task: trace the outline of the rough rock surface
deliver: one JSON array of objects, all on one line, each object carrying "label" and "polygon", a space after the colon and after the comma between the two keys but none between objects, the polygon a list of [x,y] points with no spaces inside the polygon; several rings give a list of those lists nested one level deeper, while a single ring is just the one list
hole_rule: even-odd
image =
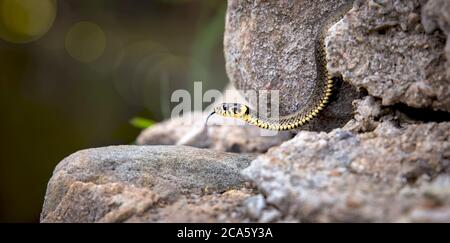
[{"label": "rough rock surface", "polygon": [[[444,55],[445,37],[441,31],[435,31],[435,23],[447,31],[448,12],[445,12],[449,5],[448,1],[430,1],[425,6],[421,5],[419,0],[401,1],[388,0],[386,1],[358,1],[344,19],[330,29],[327,41],[328,67],[331,73],[342,75],[345,80],[357,87],[365,88],[370,95],[381,98],[383,105],[391,105],[399,103],[403,103],[415,108],[432,108],[436,110],[450,111],[450,76],[445,74],[449,68]],[[421,22],[421,8],[425,13]],[[433,18],[428,16],[443,16]],[[426,23],[426,29],[422,23]]]},{"label": "rough rock surface", "polygon": [[245,216],[247,212],[244,206],[246,200],[255,194],[251,189],[242,188],[244,189],[233,189],[220,194],[217,193],[208,195],[184,197],[178,200],[174,203],[160,208],[143,216],[130,217],[129,222],[154,222],[177,223],[181,222],[196,223],[213,223],[217,222],[230,223],[237,223],[247,221]]},{"label": "rough rock surface", "polygon": [[[265,131],[257,127],[233,120],[215,116],[208,122],[208,126],[205,130],[205,119],[208,114],[207,110],[206,113],[196,112],[180,117],[171,119],[155,125],[143,131],[137,139],[137,144],[142,145],[154,145],[158,144],[171,145],[180,144],[203,148],[210,148],[217,151],[230,152],[255,153],[264,153],[271,147],[278,145],[292,137],[291,132],[281,132],[275,135],[267,136],[261,136]],[[223,97],[214,104],[224,102],[233,102],[246,103],[235,89],[228,87],[225,92]]]},{"label": "rough rock surface", "polygon": [[[315,43],[322,24],[330,15],[334,15],[339,7],[352,2],[348,0],[288,1],[261,1],[257,0],[249,1],[229,0],[228,5],[225,38],[224,43],[227,73],[231,81],[239,91],[248,91],[279,90],[280,98],[280,115],[286,115],[297,111],[306,105],[316,85]],[[314,119],[310,125],[302,128],[304,129],[329,131],[333,128],[340,127],[351,118],[352,110],[351,101],[359,97],[358,93],[352,86],[345,84],[339,86],[337,93],[342,95],[333,100],[317,119]],[[254,105],[250,95],[245,96]]]},{"label": "rough rock surface", "polygon": [[[279,211],[277,220],[287,220],[317,222],[358,222],[431,221],[435,222],[450,221],[450,128],[450,123],[432,123],[399,127],[391,122],[383,122],[372,132],[357,134],[340,129],[327,133],[301,132],[293,139],[259,157],[243,173],[258,186],[265,196],[265,203],[272,205]],[[260,210],[261,215],[265,210]]]},{"label": "rough rock surface", "polygon": [[234,188],[238,189],[244,187],[244,181],[239,172],[248,165],[253,157],[249,155],[225,153],[182,146],[116,146],[80,151],[68,157],[57,166],[49,183],[41,218],[41,222],[122,222],[133,216],[151,213],[151,209],[165,204],[169,205],[185,195],[201,195],[205,193],[221,193]]},{"label": "rough rock surface", "polygon": [[[444,32],[447,38],[446,45],[444,50],[446,59],[450,61],[450,44],[449,40],[450,30],[450,0],[428,0],[422,8],[421,15],[421,21],[426,32],[430,34],[438,30],[439,29]],[[447,80],[450,80],[450,62],[446,61],[446,76]]]}]

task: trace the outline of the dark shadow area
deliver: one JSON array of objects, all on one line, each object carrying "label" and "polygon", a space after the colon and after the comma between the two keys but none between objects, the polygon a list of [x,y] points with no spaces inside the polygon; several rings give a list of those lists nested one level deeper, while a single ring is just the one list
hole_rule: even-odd
[{"label": "dark shadow area", "polygon": [[401,112],[407,116],[411,119],[418,121],[427,122],[446,122],[450,121],[450,113],[442,111],[437,111],[427,108],[416,108],[410,107],[404,104],[397,104],[391,107],[393,108],[393,109]]}]

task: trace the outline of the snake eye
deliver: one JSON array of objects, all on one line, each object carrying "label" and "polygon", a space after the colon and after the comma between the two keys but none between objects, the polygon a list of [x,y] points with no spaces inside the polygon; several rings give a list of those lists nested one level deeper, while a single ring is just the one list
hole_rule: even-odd
[{"label": "snake eye", "polygon": [[225,104],[222,105],[222,110],[225,111],[227,110],[227,105]]}]

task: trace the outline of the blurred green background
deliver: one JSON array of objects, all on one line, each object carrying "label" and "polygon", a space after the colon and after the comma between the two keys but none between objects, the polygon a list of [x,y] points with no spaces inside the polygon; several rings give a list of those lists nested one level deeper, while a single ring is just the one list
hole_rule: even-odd
[{"label": "blurred green background", "polygon": [[222,45],[226,4],[224,0],[20,0],[0,0],[0,133],[1,139],[0,162],[0,222],[38,222],[47,183],[56,164],[65,157],[80,149],[110,145],[132,143],[141,130],[129,124],[131,119],[138,117],[160,121],[170,116],[171,107],[177,105],[169,103],[172,90],[181,89],[193,90],[193,81],[204,81],[202,90],[223,88],[226,83]]}]

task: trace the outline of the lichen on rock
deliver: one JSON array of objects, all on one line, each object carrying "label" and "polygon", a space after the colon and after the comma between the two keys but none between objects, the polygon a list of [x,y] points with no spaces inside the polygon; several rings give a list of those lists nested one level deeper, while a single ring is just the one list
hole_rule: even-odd
[{"label": "lichen on rock", "polygon": [[123,222],[134,216],[145,218],[152,213],[151,209],[163,210],[166,205],[170,205],[183,197],[195,195],[201,196],[213,193],[218,193],[245,188],[245,182],[239,172],[249,164],[253,157],[252,155],[226,153],[181,146],[114,146],[102,148],[85,150],[77,152],[59,163],[49,183],[41,216],[41,222]]}]

